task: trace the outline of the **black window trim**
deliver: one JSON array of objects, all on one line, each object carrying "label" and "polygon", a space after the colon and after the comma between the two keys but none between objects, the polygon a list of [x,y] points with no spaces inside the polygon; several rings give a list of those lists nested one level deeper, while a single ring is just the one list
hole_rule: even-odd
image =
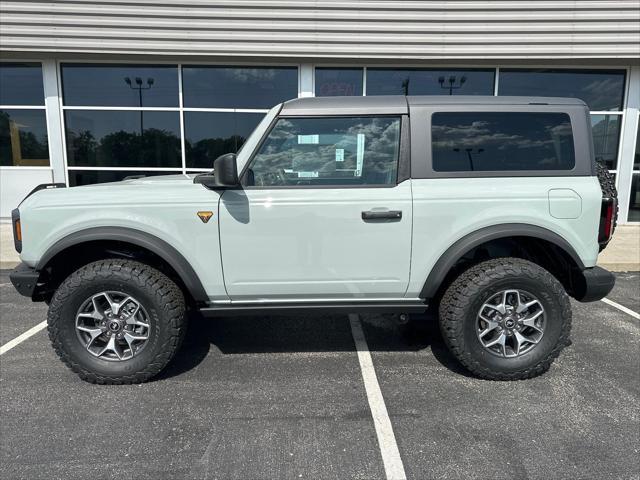
[{"label": "black window trim", "polygon": [[[411,164],[410,128],[409,115],[405,114],[372,114],[342,114],[320,115],[277,115],[272,121],[244,166],[238,177],[240,180],[240,185],[238,189],[247,190],[275,190],[298,189],[318,190],[321,189],[347,189],[378,188],[394,188],[404,181],[410,178]],[[342,185],[293,185],[271,186],[255,186],[243,185],[244,178],[253,162],[255,157],[262,147],[278,120],[285,118],[302,118],[309,119],[316,118],[320,119],[325,118],[354,118],[352,117],[391,118],[400,118],[399,147],[396,174],[396,182],[388,184]]]},{"label": "black window trim", "polygon": [[[484,105],[457,105],[437,106],[415,105],[410,107],[410,114],[413,118],[411,135],[412,141],[411,177],[415,179],[438,178],[481,178],[514,177],[553,177],[576,176],[590,176],[594,174],[595,164],[588,110],[586,106],[556,105],[502,105],[498,106]],[[457,113],[472,112],[486,112],[563,113],[569,115],[573,134],[575,161],[574,167],[569,170],[523,170],[442,172],[433,170],[432,155],[432,127],[431,118],[434,113],[449,113]]]}]

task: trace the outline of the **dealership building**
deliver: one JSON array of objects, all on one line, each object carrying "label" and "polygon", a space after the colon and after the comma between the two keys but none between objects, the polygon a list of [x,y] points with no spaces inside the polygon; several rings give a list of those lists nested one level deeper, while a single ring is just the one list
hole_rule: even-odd
[{"label": "dealership building", "polygon": [[236,150],[272,105],[294,97],[354,95],[503,95],[576,97],[586,101],[590,111],[596,157],[614,173],[620,196],[620,223],[640,222],[640,2],[636,0],[531,1],[377,1],[300,0],[286,1],[125,0],[3,1],[0,10],[0,217],[6,218],[21,199],[38,184],[55,182],[72,186],[119,180],[128,176],[208,171],[217,155]]}]

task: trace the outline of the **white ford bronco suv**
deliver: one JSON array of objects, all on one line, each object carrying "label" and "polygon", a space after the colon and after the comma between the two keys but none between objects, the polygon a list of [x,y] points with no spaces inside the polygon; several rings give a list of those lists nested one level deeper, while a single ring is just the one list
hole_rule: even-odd
[{"label": "white ford bronco suv", "polygon": [[62,185],[40,185],[13,213],[14,242],[23,262],[10,276],[19,293],[49,304],[48,329],[53,347],[64,362],[84,380],[100,383],[130,383],[146,381],[161,371],[173,357],[185,334],[185,310],[197,310],[206,316],[300,312],[423,312],[429,307],[437,310],[443,338],[455,357],[469,370],[481,378],[503,380],[530,378],[545,371],[570,339],[571,311],[569,296],[583,302],[601,299],[614,287],[614,275],[596,266],[597,255],[611,237],[617,214],[616,194],[610,174],[595,162],[588,109],[582,101],[562,98],[382,96],[295,99],[276,106],[266,115],[238,153],[217,157],[211,173],[126,179],[116,183],[67,188]]}]

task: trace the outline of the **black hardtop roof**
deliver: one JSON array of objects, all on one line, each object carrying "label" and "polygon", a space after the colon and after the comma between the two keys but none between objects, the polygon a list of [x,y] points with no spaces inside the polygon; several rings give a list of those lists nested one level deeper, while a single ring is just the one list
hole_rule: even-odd
[{"label": "black hardtop roof", "polygon": [[281,113],[283,115],[307,115],[333,113],[356,114],[376,113],[383,114],[399,114],[408,113],[408,107],[412,105],[525,105],[535,104],[587,106],[582,100],[574,98],[552,97],[502,96],[398,96],[347,96],[325,97],[309,97],[290,100],[284,103]]}]

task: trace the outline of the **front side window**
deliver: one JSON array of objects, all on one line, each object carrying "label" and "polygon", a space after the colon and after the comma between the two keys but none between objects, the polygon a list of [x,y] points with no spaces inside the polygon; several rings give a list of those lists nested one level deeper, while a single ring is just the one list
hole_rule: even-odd
[{"label": "front side window", "polygon": [[257,153],[243,179],[244,185],[261,187],[284,186],[332,186],[392,185],[396,183],[400,141],[400,117],[327,117],[323,118],[282,118],[278,120]]},{"label": "front side window", "polygon": [[432,115],[432,157],[434,171],[447,172],[496,171],[572,170],[575,164],[574,145],[570,117],[564,113],[510,112],[441,112]]}]

